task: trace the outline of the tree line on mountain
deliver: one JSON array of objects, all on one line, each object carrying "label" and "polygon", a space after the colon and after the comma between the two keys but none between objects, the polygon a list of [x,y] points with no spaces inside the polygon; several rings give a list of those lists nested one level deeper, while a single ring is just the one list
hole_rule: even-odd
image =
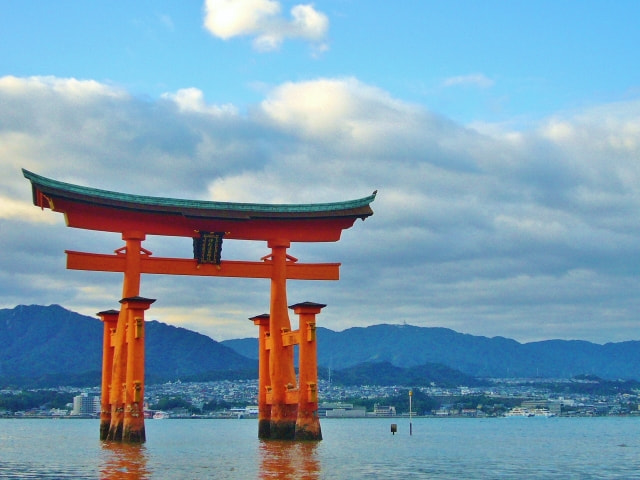
[{"label": "tree line on mountain", "polygon": [[8,394],[0,394],[0,411],[8,411],[12,412],[21,411],[27,411],[34,408],[52,409],[53,408],[62,409],[66,408],[67,404],[72,403],[74,394],[67,392],[61,392],[50,390],[27,390]]}]

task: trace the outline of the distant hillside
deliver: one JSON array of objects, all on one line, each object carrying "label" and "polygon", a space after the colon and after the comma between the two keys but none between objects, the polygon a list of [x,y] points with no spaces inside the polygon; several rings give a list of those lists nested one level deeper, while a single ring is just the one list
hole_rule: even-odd
[{"label": "distant hillside", "polygon": [[[462,385],[469,386],[475,386],[483,384],[480,380],[440,364],[428,364],[403,368],[393,365],[388,362],[367,362],[331,372],[332,383],[343,385],[379,385],[390,386],[394,385],[417,386],[428,386],[432,384],[442,387],[453,387]],[[328,378],[328,371],[325,370],[319,374],[324,378]]]},{"label": "distant hillside", "polygon": [[[433,363],[442,364],[471,376],[499,378],[518,377],[566,378],[582,374],[591,374],[606,379],[640,379],[640,341],[631,341],[601,345],[583,341],[550,340],[522,344],[514,340],[501,337],[492,338],[462,334],[446,328],[420,327],[405,325],[388,325],[384,324],[361,328],[351,328],[340,332],[318,327],[318,364],[337,370],[368,362],[387,362],[398,367],[411,367]],[[253,338],[222,341],[223,344],[250,358],[257,358],[257,340]]]},{"label": "distant hillside", "polygon": [[[14,308],[0,310],[0,385],[9,384],[42,386],[55,385],[99,385],[101,373],[103,326],[99,319],[78,314],[56,305],[46,307],[37,305],[27,306],[22,305]],[[150,321],[146,323],[145,364],[147,382],[172,380],[197,375],[208,375],[208,378],[225,377],[232,370],[238,375],[257,376],[257,362],[241,355],[206,336],[189,330],[168,325],[155,321]]]},{"label": "distant hillside", "polygon": [[[444,328],[428,328],[405,325],[377,325],[364,328],[351,328],[341,332],[318,327],[318,360],[321,367],[332,370],[332,379],[341,383],[398,384],[406,382],[413,385],[434,382],[439,385],[457,384],[474,385],[478,378],[532,377],[549,378],[570,378],[580,374],[595,375],[604,379],[640,379],[640,342],[632,341],[602,345],[581,341],[552,340],[522,344],[502,337],[489,338],[458,333]],[[0,385],[39,386],[74,385],[99,385],[102,351],[102,324],[97,317],[84,316],[56,306],[23,306],[0,310]],[[146,377],[148,383],[179,379],[201,381],[228,378],[257,378],[257,339],[253,338],[217,342],[199,333],[149,320],[146,326]]]}]

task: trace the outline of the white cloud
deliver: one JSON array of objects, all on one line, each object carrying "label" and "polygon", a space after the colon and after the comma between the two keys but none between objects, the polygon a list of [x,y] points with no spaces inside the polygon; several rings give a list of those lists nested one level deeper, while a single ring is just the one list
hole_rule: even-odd
[{"label": "white cloud", "polygon": [[185,112],[205,113],[213,115],[234,115],[238,113],[236,107],[230,104],[219,106],[206,104],[203,93],[200,89],[192,88],[179,89],[176,93],[166,93],[162,95],[162,98],[173,101],[178,107],[180,111]]},{"label": "white cloud", "polygon": [[316,11],[312,5],[296,5],[291,10],[292,19],[291,24],[291,36],[303,38],[315,41],[319,41],[323,39],[327,32],[329,23],[327,17],[323,13]]},{"label": "white cloud", "polygon": [[249,36],[254,37],[253,44],[255,49],[262,51],[270,51],[278,49],[284,40],[288,38],[294,39],[298,38],[313,42],[322,46],[316,49],[316,53],[328,48],[322,42],[328,30],[329,21],[326,15],[318,11],[311,5],[295,5],[290,12],[292,19],[288,20],[281,16],[281,6],[279,2],[272,0],[206,0],[204,26],[211,34],[225,40],[238,36]]},{"label": "white cloud", "polygon": [[304,136],[323,139],[330,135],[337,141],[343,139],[351,141],[360,148],[365,148],[372,143],[384,142],[384,138],[415,128],[415,119],[420,117],[420,111],[415,107],[392,98],[385,92],[377,88],[364,84],[353,78],[339,79],[330,78],[296,83],[290,82],[275,88],[261,104],[264,113],[282,128],[294,131]]},{"label": "white cloud", "polygon": [[205,5],[205,27],[214,35],[225,40],[240,35],[254,35],[268,29],[268,25],[276,15],[280,13],[280,5],[277,1],[269,0],[206,0]]},{"label": "white cloud", "polygon": [[77,101],[94,100],[101,97],[118,98],[124,98],[129,95],[121,90],[101,83],[94,80],[80,80],[73,78],[65,78],[65,79],[49,76],[37,76],[25,78],[21,78],[13,76],[0,77],[0,89],[7,95],[21,95],[28,91],[32,95],[60,95],[71,101]]},{"label": "white cloud", "polygon": [[18,219],[32,223],[42,223],[55,224],[59,222],[59,220],[38,210],[33,208],[32,202],[26,202],[15,200],[15,199],[0,195],[0,219],[8,220],[9,219]]}]

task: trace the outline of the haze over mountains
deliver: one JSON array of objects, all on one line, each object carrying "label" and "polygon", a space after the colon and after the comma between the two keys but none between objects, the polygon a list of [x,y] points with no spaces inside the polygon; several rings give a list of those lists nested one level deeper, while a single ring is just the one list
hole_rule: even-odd
[{"label": "haze over mountains", "polygon": [[[433,381],[438,383],[471,384],[479,377],[505,378],[512,377],[568,378],[582,374],[588,374],[607,379],[640,379],[640,340],[600,345],[584,341],[552,340],[522,344],[514,340],[498,337],[490,338],[459,333],[445,328],[429,328],[406,325],[375,325],[364,328],[352,328],[339,332],[318,327],[318,361],[323,370],[331,369],[334,380],[349,383],[400,380],[416,382]],[[103,326],[98,318],[80,315],[58,306],[22,306],[0,310],[0,386],[99,385],[101,367]],[[257,378],[257,339],[251,338],[219,342],[199,333],[149,320],[146,325],[146,374],[148,383],[175,380],[210,380],[228,378]]]}]

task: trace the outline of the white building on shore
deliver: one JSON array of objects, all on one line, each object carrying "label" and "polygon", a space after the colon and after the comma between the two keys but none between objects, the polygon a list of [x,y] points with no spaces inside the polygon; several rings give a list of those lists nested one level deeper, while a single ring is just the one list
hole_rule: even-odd
[{"label": "white building on shore", "polygon": [[322,417],[337,418],[358,418],[367,416],[365,407],[356,407],[352,404],[337,402],[326,402],[318,405],[318,415]]},{"label": "white building on shore", "polygon": [[93,395],[89,395],[86,393],[82,393],[82,394],[75,396],[73,400],[73,409],[70,415],[93,415],[100,414],[101,409],[100,398],[101,397]]}]

